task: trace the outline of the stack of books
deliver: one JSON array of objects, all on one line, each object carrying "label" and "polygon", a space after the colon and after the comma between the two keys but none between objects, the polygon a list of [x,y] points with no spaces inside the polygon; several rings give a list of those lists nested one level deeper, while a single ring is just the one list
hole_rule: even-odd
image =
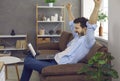
[{"label": "stack of books", "polygon": [[4,49],[5,48],[4,44],[0,44],[0,49]]},{"label": "stack of books", "polygon": [[20,49],[18,48],[25,49],[26,49],[26,40],[17,40],[16,43],[16,48],[17,48]]}]

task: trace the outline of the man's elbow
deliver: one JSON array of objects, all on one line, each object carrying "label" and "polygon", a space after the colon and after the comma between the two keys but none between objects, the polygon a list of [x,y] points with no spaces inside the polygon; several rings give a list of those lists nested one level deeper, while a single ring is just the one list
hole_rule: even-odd
[{"label": "man's elbow", "polygon": [[98,22],[95,20],[89,20],[89,22],[88,20],[89,24],[96,24]]}]

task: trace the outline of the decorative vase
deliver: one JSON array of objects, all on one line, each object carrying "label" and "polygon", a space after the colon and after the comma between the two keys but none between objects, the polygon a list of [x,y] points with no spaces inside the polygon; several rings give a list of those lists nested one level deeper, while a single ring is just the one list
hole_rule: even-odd
[{"label": "decorative vase", "polygon": [[10,34],[12,35],[15,35],[15,32],[13,28]]},{"label": "decorative vase", "polygon": [[54,32],[53,30],[49,30],[49,34],[51,35],[55,33]]},{"label": "decorative vase", "polygon": [[100,22],[99,31],[99,36],[103,36],[103,28],[101,23]]},{"label": "decorative vase", "polygon": [[49,7],[53,7],[53,3],[48,3],[49,5]]},{"label": "decorative vase", "polygon": [[39,31],[39,35],[44,35],[45,33],[45,29],[43,28],[42,27]]},{"label": "decorative vase", "polygon": [[56,29],[56,34],[60,35],[61,34],[61,30],[59,28],[57,31]]}]

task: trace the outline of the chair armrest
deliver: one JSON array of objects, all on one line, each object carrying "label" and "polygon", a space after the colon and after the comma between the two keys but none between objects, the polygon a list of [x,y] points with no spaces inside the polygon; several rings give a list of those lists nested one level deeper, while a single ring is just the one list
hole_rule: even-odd
[{"label": "chair armrest", "polygon": [[59,50],[59,43],[57,42],[58,43],[52,42],[48,43],[44,43],[38,44],[38,50],[46,50],[44,49],[49,50]]},{"label": "chair armrest", "polygon": [[42,73],[42,75],[46,76],[53,75],[66,75],[79,74],[77,72],[81,69],[83,65],[86,65],[82,63],[78,63],[76,64],[68,64],[60,65],[56,65],[50,66],[43,68]]}]

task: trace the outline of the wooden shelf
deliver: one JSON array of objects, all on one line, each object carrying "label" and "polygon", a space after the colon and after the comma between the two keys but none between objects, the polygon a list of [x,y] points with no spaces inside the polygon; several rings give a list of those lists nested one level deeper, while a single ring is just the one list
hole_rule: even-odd
[{"label": "wooden shelf", "polygon": [[60,37],[60,35],[37,35],[37,37]]},{"label": "wooden shelf", "polygon": [[[27,35],[12,35],[14,36],[10,35],[0,35],[0,40],[2,41],[6,41],[4,42],[3,43],[3,48],[0,49],[0,51],[10,50],[10,51],[14,50],[13,51],[17,50],[15,51],[21,50],[25,50],[27,46],[26,47],[27,43]],[[14,41],[14,45],[13,43]],[[9,41],[9,39],[10,39],[10,40]],[[11,45],[11,43],[12,43],[12,44]],[[16,46],[17,46],[17,47],[16,48]]]},{"label": "wooden shelf", "polygon": [[65,21],[36,21],[39,23],[57,23],[61,22],[61,23]]},{"label": "wooden shelf", "polygon": [[1,51],[4,50],[2,51],[7,50],[25,50],[27,48],[20,48],[10,47],[6,47],[8,48],[0,49]]},{"label": "wooden shelf", "polygon": [[[40,30],[43,26],[45,30],[48,31],[52,29],[60,29],[60,32],[65,31],[65,17],[66,19],[65,14],[65,6],[64,5],[58,6],[60,5],[51,7],[47,6],[38,6],[40,5],[36,4],[36,48],[38,51],[38,47],[39,43],[41,43],[46,41],[44,40],[43,40],[40,42],[40,39],[45,38],[47,41],[47,37],[50,41],[48,42],[54,42],[58,41],[61,35],[59,35],[56,33],[52,35],[48,33],[44,35],[40,35],[37,33],[40,33]],[[46,18],[45,21],[42,21],[44,17],[43,18],[42,14],[45,15]],[[48,12],[52,11],[51,12],[51,13]],[[50,20],[47,19],[50,18]],[[52,17],[53,15],[53,19]],[[50,26],[52,27],[49,27]]]},{"label": "wooden shelf", "polygon": [[62,6],[55,6],[51,7],[47,6],[37,6],[37,8],[52,8],[50,9],[55,8],[61,8],[59,9],[64,8],[66,7]]},{"label": "wooden shelf", "polygon": [[27,37],[27,35],[12,35],[14,36],[10,35],[0,35],[0,38],[16,38],[23,37]]}]

